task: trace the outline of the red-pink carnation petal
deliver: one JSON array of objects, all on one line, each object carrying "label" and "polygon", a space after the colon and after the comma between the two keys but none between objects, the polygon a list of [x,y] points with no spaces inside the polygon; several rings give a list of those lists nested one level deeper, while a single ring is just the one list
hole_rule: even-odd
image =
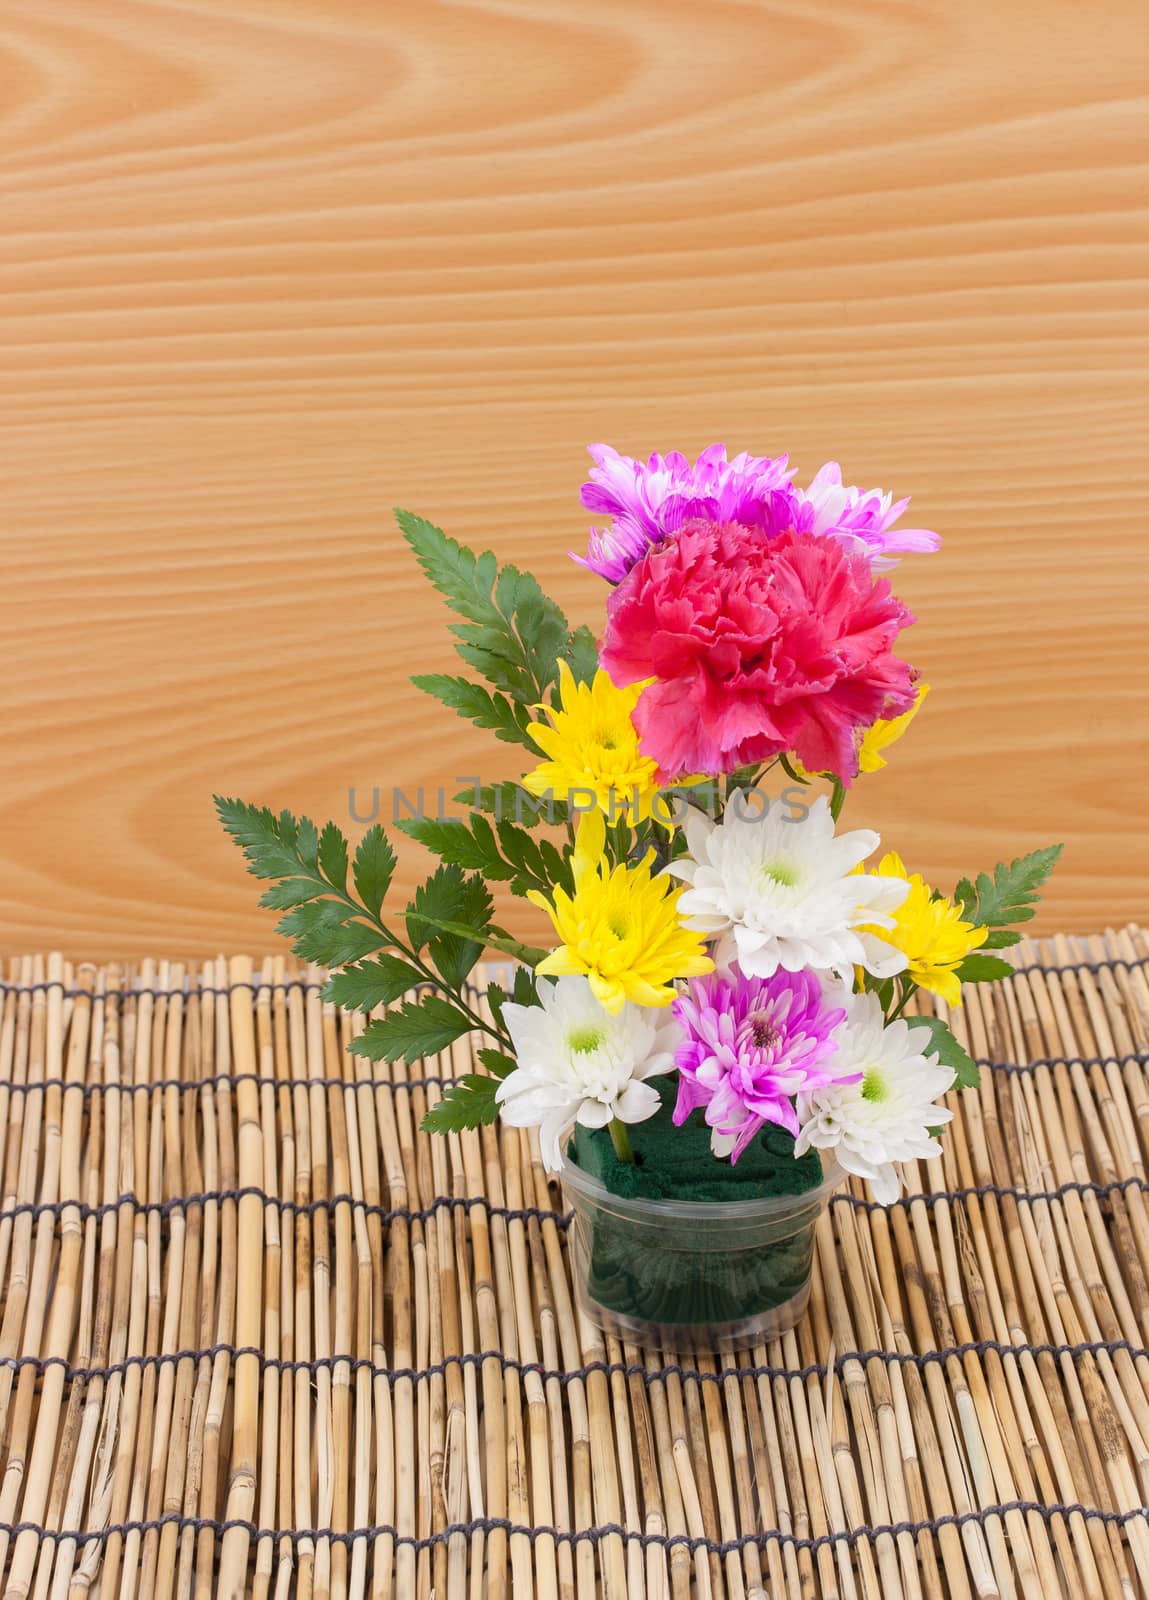
[{"label": "red-pink carnation petal", "polygon": [[664,782],[690,772],[719,773],[791,750],[810,771],[832,771],[848,783],[857,772],[857,735],[876,720],[909,711],[915,697],[910,667],[891,652],[899,631],[914,620],[883,578],[875,579],[865,558],[822,536],[788,531],[771,537],[740,524],[696,520],[686,524],[675,539],[648,551],[611,595],[601,663],[619,685],[656,677],[638,701],[635,716],[644,751],[658,761]]}]

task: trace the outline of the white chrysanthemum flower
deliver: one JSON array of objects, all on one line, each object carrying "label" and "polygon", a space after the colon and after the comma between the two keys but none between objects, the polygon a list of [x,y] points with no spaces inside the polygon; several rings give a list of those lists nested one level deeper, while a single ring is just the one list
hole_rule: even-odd
[{"label": "white chrysanthemum flower", "polygon": [[953,1086],[955,1073],[929,1051],[931,1033],[902,1018],[887,1025],[877,995],[865,993],[844,998],[848,1014],[837,1035],[839,1051],[834,1064],[839,1077],[862,1074],[853,1084],[832,1083],[798,1096],[797,1108],[801,1129],[794,1148],[797,1157],[812,1147],[833,1151],[843,1169],[868,1181],[875,1199],[887,1205],[897,1198],[901,1184],[894,1162],[938,1156],[942,1148],[929,1131],[951,1120],[952,1111],[933,1102]]},{"label": "white chrysanthemum flower", "polygon": [[539,984],[540,1006],[503,1005],[503,1018],[514,1044],[518,1066],[501,1082],[496,1093],[502,1119],[513,1127],[538,1126],[541,1152],[548,1171],[562,1168],[561,1140],[576,1122],[590,1128],[604,1127],[614,1118],[630,1123],[644,1121],[658,1110],[661,1097],[645,1079],[672,1069],[680,1030],[670,1011],[627,1002],[617,1014],[609,1014],[596,999],[585,976],[568,976]]},{"label": "white chrysanthemum flower", "polygon": [[665,870],[687,881],[677,907],[684,925],[719,941],[714,957],[720,967],[736,960],[744,973],[766,979],[780,968],[794,972],[809,968],[847,976],[856,965],[883,979],[905,969],[907,957],[868,929],[894,927],[893,914],[910,891],[906,880],[853,871],[878,846],[880,836],[868,829],[837,835],[827,799],[817,798],[804,817],[793,819],[775,806],[762,814],[736,815],[730,805],[720,824],[692,810],[684,823],[689,853]]}]

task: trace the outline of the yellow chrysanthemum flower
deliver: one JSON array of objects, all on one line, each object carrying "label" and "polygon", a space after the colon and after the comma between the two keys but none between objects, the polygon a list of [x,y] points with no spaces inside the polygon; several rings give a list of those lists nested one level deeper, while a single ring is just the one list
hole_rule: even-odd
[{"label": "yellow chrysanthemum flower", "polygon": [[[599,807],[613,821],[624,820],[632,824],[652,816],[652,806],[660,793],[655,760],[640,753],[638,733],[631,716],[644,685],[639,683],[620,690],[601,667],[590,685],[576,683],[567,662],[559,660],[561,710],[544,709],[552,720],[533,723],[529,735],[548,759],[522,778],[522,786],[537,797],[550,793],[563,800],[579,791],[593,793]],[[655,821],[665,822],[665,806],[654,806]]]},{"label": "yellow chrysanthemum flower", "polygon": [[908,960],[906,975],[921,987],[941,997],[952,1007],[961,1004],[961,985],[955,970],[965,957],[984,942],[988,932],[986,928],[963,920],[960,908],[947,898],[937,896],[920,875],[908,873],[900,857],[892,851],[883,857],[877,869],[879,875],[902,878],[910,883],[910,892],[895,913],[894,929],[871,930],[905,953]]},{"label": "yellow chrysanthemum flower", "polygon": [[858,748],[858,765],[860,773],[870,773],[884,768],[887,764],[881,752],[902,737],[929,691],[929,686],[922,682],[918,688],[916,698],[910,710],[900,716],[886,720],[880,720],[867,729]]},{"label": "yellow chrysanthemum flower", "polygon": [[605,857],[605,820],[596,809],[581,816],[572,857],[573,897],[557,886],[553,892],[553,906],[539,891],[531,891],[527,897],[550,916],[563,943],[538,965],[537,972],[551,976],[584,975],[598,1000],[609,1014],[618,1014],[627,1000],[651,1007],[667,1007],[675,997],[672,980],[712,972],[713,962],[705,953],[704,937],[685,928],[678,919],[677,904],[681,891],[668,876],[652,876],[653,851],[639,866],[611,866]]}]

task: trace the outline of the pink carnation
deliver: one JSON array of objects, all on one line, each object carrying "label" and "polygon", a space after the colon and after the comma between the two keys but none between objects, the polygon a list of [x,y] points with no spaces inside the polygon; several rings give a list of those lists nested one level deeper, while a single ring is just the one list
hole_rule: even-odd
[{"label": "pink carnation", "polygon": [[737,523],[696,520],[685,525],[676,539],[648,550],[610,597],[601,664],[619,686],[655,677],[640,697],[634,714],[644,752],[658,761],[663,782],[693,772],[722,773],[792,751],[808,770],[833,772],[848,783],[857,772],[857,734],[877,720],[907,712],[915,701],[910,667],[891,653],[899,631],[913,620],[885,580],[872,577],[868,561],[832,539],[789,531],[771,537]]}]

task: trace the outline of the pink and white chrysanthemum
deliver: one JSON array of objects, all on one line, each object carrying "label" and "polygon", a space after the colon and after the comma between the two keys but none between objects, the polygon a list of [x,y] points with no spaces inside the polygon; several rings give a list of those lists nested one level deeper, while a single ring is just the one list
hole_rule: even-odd
[{"label": "pink and white chrysanthemum", "polygon": [[747,977],[737,967],[695,980],[671,1008],[684,1034],[675,1056],[679,1088],[673,1121],[681,1125],[700,1105],[711,1131],[714,1152],[735,1162],[768,1121],[783,1127],[796,1136],[799,1129],[794,1097],[832,1084],[838,1076],[834,1030],[845,1018],[845,1009],[826,1003],[820,981],[811,972],[789,973],[782,971],[767,979]]},{"label": "pink and white chrysanthemum", "polygon": [[794,526],[797,509],[786,458],[755,458],[744,451],[728,462],[724,444],[707,446],[693,464],[678,451],[651,455],[646,463],[623,455],[603,443],[588,447],[595,464],[580,494],[586,509],[611,519],[607,527],[592,529],[587,555],[573,559],[612,582],[619,582],[648,549],[677,533],[686,522],[701,517],[720,522],[734,521],[771,534]]},{"label": "pink and white chrysanthemum", "polygon": [[868,556],[874,571],[890,570],[897,565],[897,556],[908,553],[929,553],[939,548],[941,541],[938,533],[925,529],[895,527],[909,504],[908,496],[894,503],[891,493],[877,489],[869,490],[843,485],[840,465],[829,461],[819,471],[807,489],[797,491],[796,530],[836,538],[854,552]]}]

